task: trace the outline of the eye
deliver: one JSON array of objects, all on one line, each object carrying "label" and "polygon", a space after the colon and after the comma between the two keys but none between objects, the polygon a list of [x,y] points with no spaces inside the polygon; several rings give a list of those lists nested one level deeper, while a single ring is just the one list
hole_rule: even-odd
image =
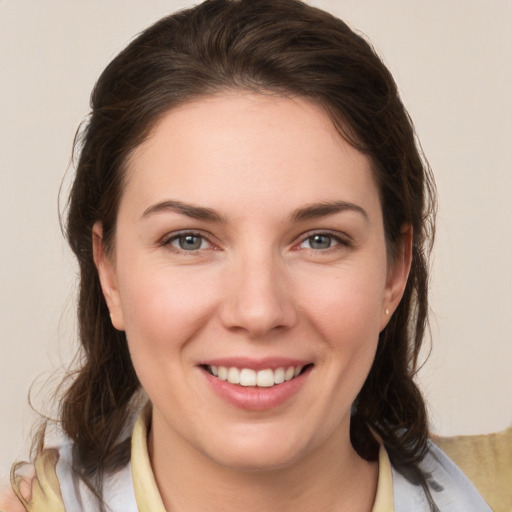
[{"label": "eye", "polygon": [[179,251],[184,251],[191,252],[209,248],[213,245],[201,234],[190,232],[185,233],[181,233],[170,237],[163,241],[163,245],[170,246],[170,247]]},{"label": "eye", "polygon": [[325,250],[342,243],[340,238],[327,233],[318,233],[310,236],[305,239],[298,247],[302,248],[317,250]]}]

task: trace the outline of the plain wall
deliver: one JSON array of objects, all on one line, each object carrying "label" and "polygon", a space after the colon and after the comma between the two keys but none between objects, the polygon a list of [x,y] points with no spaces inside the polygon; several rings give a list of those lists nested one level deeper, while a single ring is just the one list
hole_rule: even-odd
[{"label": "plain wall", "polygon": [[[394,74],[437,179],[440,205],[432,282],[432,353],[419,379],[428,400],[434,431],[445,435],[492,432],[512,423],[512,95],[512,2],[508,0],[386,0],[318,0],[310,3],[331,11],[368,36]],[[102,68],[136,33],[165,14],[190,3],[185,1],[121,0],[74,2],[59,0],[0,0],[0,478],[5,475],[12,461],[27,456],[31,426],[35,417],[26,401],[31,384],[34,406],[43,408],[76,347],[74,320],[75,265],[60,233],[58,214],[58,190],[68,167],[74,131],[87,114],[89,93]],[[72,173],[70,169],[63,183],[62,208]]]}]

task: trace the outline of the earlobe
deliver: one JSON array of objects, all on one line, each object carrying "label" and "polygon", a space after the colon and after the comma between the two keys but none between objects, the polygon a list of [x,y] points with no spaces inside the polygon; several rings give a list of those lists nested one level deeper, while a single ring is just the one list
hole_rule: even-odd
[{"label": "earlobe", "polygon": [[124,330],[124,321],[117,281],[115,267],[106,251],[103,239],[103,231],[101,222],[96,222],[93,227],[92,234],[93,255],[94,261],[99,277],[104,297],[109,310],[112,323],[117,330]]},{"label": "earlobe", "polygon": [[412,251],[413,229],[411,225],[406,225],[402,230],[400,246],[394,259],[389,266],[383,303],[382,308],[382,315],[381,330],[386,326],[390,318],[400,302],[404,293],[407,283],[410,271],[412,259]]}]

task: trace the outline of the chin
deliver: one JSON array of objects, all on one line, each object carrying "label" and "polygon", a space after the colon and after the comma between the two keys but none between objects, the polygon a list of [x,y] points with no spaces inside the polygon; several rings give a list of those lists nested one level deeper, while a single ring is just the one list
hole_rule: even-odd
[{"label": "chin", "polygon": [[260,431],[259,435],[239,437],[231,436],[223,442],[215,443],[214,450],[205,450],[205,454],[213,461],[229,469],[244,472],[269,472],[292,466],[308,454],[308,443],[292,439],[290,435],[274,434],[269,432],[267,436],[262,436]]},{"label": "chin", "polygon": [[286,468],[292,466],[300,457],[295,453],[277,453],[273,448],[269,448],[268,451],[263,452],[260,450],[238,450],[233,453],[225,453],[214,458],[213,460],[225,468],[241,472],[266,473]]}]

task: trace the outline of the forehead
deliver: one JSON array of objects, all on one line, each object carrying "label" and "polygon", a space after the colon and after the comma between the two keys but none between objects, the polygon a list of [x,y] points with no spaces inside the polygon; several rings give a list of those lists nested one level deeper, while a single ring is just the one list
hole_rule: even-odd
[{"label": "forehead", "polygon": [[182,199],[217,208],[229,200],[249,205],[267,207],[269,202],[278,201],[282,208],[293,207],[293,203],[301,203],[335,200],[356,200],[366,203],[378,202],[378,194],[369,158],[358,151],[343,139],[328,116],[320,107],[305,99],[247,93],[228,93],[199,99],[172,109],[161,118],[145,141],[133,152],[128,161],[125,193],[121,202],[137,202],[139,209],[146,209],[149,203],[167,198]]}]

